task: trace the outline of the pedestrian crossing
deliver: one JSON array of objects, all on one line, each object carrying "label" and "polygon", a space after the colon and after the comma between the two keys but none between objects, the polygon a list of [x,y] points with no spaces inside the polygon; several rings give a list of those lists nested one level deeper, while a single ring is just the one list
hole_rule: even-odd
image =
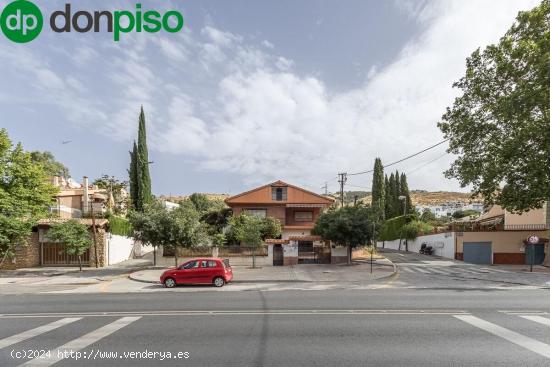
[{"label": "pedestrian crossing", "polygon": [[424,265],[409,265],[411,264],[404,265],[398,264],[397,268],[399,272],[404,273],[413,274],[447,276],[470,276],[468,277],[492,274],[510,274],[511,272],[499,269],[493,269],[488,267],[470,266],[461,265],[459,266],[446,266]]},{"label": "pedestrian crossing", "polygon": [[[505,318],[498,318],[495,322],[495,315],[482,316],[474,315],[467,311],[454,310],[443,312],[435,310],[402,310],[342,310],[338,312],[331,309],[326,315],[337,315],[353,317],[366,317],[374,315],[378,317],[403,317],[410,315],[429,317],[446,317],[457,320],[471,326],[473,331],[476,328],[510,343],[515,344],[540,356],[550,359],[550,346],[548,338],[542,338],[540,334],[534,336],[528,331],[533,327],[550,328],[550,313],[544,311],[530,312],[499,311],[495,313]],[[39,343],[46,333],[53,332],[64,333],[64,328],[80,323],[83,327],[89,319],[101,316],[62,317],[53,321],[49,318],[44,319],[43,325],[19,332],[11,336],[0,335],[0,365],[5,366],[9,360],[11,366],[51,366],[70,357],[65,352],[69,351],[73,353],[83,350],[108,337],[117,337],[111,335],[151,314],[149,312],[141,315],[136,315],[111,318],[112,315],[105,315],[110,319],[101,318],[105,321],[102,326],[91,331],[85,332],[78,336],[71,334],[72,339],[57,347],[51,348],[48,358],[40,357],[18,361],[9,359],[9,350],[22,345],[27,341]],[[518,332],[513,330],[519,319],[532,324]],[[282,315],[296,314],[305,315],[306,311],[289,310],[285,311],[280,310],[276,313]],[[243,315],[259,315],[262,311],[242,311]],[[0,315],[0,332],[3,324],[7,315]],[[216,311],[220,315],[234,315],[230,312]],[[318,314],[323,311],[315,310],[310,313]],[[211,311],[200,311],[205,314]]]}]

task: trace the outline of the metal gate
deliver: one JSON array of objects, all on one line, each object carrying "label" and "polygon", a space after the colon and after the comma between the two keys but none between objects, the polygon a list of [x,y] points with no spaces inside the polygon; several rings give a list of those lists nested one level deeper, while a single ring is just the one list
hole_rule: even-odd
[{"label": "metal gate", "polygon": [[463,242],[463,261],[468,263],[479,264],[492,264],[492,242]]},{"label": "metal gate", "polygon": [[315,258],[313,248],[313,242],[311,241],[299,241],[298,244],[298,263],[301,264],[308,264],[315,263]]},{"label": "metal gate", "polygon": [[[43,250],[43,266],[48,266],[78,265],[79,264],[77,255],[68,255],[65,250],[65,245],[60,243],[43,243],[42,252]],[[90,257],[89,248],[81,257],[83,266],[89,264]]]},{"label": "metal gate", "polygon": [[537,244],[533,245],[526,245],[525,248],[525,262],[527,265],[531,264],[531,261],[533,261],[533,265],[539,265],[543,264],[545,255],[544,250],[544,244]]},{"label": "metal gate", "polygon": [[279,244],[277,244],[273,246],[273,266],[282,266],[283,264],[283,250],[281,245]]}]

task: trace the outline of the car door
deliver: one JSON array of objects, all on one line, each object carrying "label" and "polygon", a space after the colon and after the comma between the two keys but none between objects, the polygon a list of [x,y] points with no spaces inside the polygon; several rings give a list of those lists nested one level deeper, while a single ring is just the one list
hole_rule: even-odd
[{"label": "car door", "polygon": [[213,270],[211,266],[210,265],[211,261],[207,260],[201,260],[200,263],[200,267],[198,271],[199,275],[197,279],[197,282],[202,283],[209,284],[212,282],[213,276]]},{"label": "car door", "polygon": [[176,282],[179,284],[188,284],[195,283],[197,279],[198,274],[197,273],[200,265],[198,260],[192,260],[182,265],[177,272],[177,277]]}]

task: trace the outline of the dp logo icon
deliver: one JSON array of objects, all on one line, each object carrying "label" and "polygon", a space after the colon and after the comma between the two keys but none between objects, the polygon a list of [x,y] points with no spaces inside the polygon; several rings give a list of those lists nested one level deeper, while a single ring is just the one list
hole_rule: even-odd
[{"label": "dp logo icon", "polygon": [[41,11],[36,5],[29,1],[23,0],[16,0],[7,5],[3,10],[0,16],[0,27],[5,36],[13,42],[22,43],[30,42],[40,34],[43,26],[43,17]]}]

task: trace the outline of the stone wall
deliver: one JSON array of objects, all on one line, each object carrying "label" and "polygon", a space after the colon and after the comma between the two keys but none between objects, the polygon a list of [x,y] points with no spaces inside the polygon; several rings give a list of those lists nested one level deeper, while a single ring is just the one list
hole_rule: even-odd
[{"label": "stone wall", "polygon": [[[107,265],[106,257],[107,253],[106,247],[107,245],[106,232],[104,228],[97,228],[97,252],[99,261],[98,262],[98,267],[103,267]],[[90,256],[89,267],[95,267],[95,254],[94,243],[90,247]],[[91,236],[91,229],[90,234]]]},{"label": "stone wall", "polygon": [[8,270],[13,270],[21,268],[35,267],[40,266],[40,247],[38,239],[38,233],[33,231],[26,245],[20,245],[16,246],[15,251],[15,256],[12,258],[7,258],[1,267],[1,269]]}]

